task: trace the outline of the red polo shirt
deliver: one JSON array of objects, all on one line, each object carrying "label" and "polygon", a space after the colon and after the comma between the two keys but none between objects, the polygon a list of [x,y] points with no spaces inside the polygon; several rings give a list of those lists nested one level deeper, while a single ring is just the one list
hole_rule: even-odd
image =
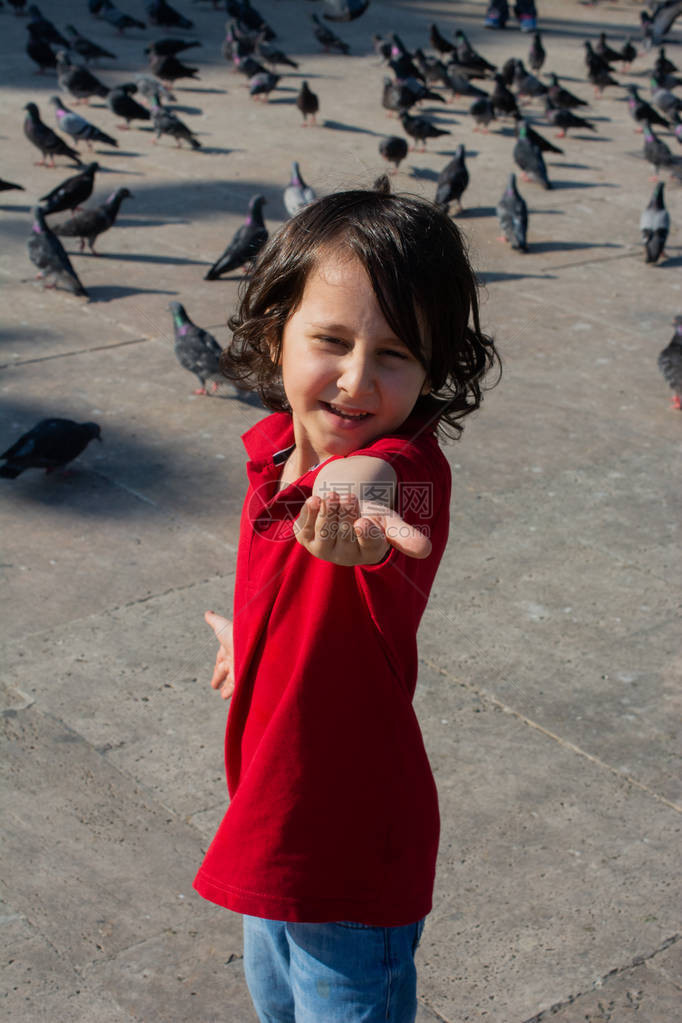
[{"label": "red polo shirt", "polygon": [[439,832],[437,793],[412,703],[417,677],[417,629],[448,537],[450,470],[434,436],[414,414],[398,431],[354,452],[386,459],[398,477],[396,508],[407,522],[428,529],[433,548],[429,557],[418,561],[394,550],[377,566],[342,567],[315,558],[293,538],[292,523],[312,489],[319,465],[278,493],[283,460],[294,441],[291,415],[279,412],[262,420],[244,435],[249,486],[242,514],[234,600],[235,689],[227,721],[226,762],[230,805],[194,882],[203,897],[234,911],[270,919],[305,922],[349,920],[377,926],[400,926],[417,920],[430,912]]}]

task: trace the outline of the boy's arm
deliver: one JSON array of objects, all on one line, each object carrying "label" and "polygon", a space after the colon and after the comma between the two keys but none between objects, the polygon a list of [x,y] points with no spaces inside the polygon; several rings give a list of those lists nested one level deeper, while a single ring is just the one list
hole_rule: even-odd
[{"label": "boy's arm", "polygon": [[219,690],[224,700],[231,697],[235,687],[234,670],[233,643],[233,622],[211,611],[206,611],[204,615],[205,621],[213,630],[220,644],[211,681],[211,687]]},{"label": "boy's arm", "polygon": [[411,557],[426,558],[431,550],[431,543],[419,530],[405,522],[393,509],[397,486],[397,475],[389,463],[379,458],[360,455],[335,460],[322,468],[316,478],[312,497],[307,500],[295,524],[295,537],[309,552],[320,559],[347,566],[376,564],[382,560],[392,546]]}]

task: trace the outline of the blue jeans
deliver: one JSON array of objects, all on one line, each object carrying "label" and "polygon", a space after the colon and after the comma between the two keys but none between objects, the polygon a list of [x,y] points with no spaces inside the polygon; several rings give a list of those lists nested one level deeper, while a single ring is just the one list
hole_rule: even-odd
[{"label": "blue jeans", "polygon": [[414,1023],[417,1007],[414,955],[423,931],[424,920],[401,927],[376,927],[350,922],[320,923],[291,923],[244,916],[244,966],[247,983],[260,1023]]}]

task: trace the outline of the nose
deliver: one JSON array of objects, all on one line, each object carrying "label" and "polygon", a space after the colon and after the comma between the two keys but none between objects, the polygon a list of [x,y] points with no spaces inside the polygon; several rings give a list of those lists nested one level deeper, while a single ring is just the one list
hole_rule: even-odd
[{"label": "nose", "polygon": [[352,397],[371,393],[374,389],[375,383],[373,368],[371,359],[357,343],[346,355],[342,361],[341,371],[336,385],[347,394]]}]

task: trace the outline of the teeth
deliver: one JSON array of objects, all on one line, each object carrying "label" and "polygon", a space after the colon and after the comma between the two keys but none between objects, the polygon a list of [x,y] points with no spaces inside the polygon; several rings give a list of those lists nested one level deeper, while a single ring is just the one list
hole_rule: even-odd
[{"label": "teeth", "polygon": [[329,403],[331,409],[341,415],[345,417],[352,418],[362,418],[369,414],[368,413],[360,412],[355,412],[351,413],[336,406],[333,403]]}]

